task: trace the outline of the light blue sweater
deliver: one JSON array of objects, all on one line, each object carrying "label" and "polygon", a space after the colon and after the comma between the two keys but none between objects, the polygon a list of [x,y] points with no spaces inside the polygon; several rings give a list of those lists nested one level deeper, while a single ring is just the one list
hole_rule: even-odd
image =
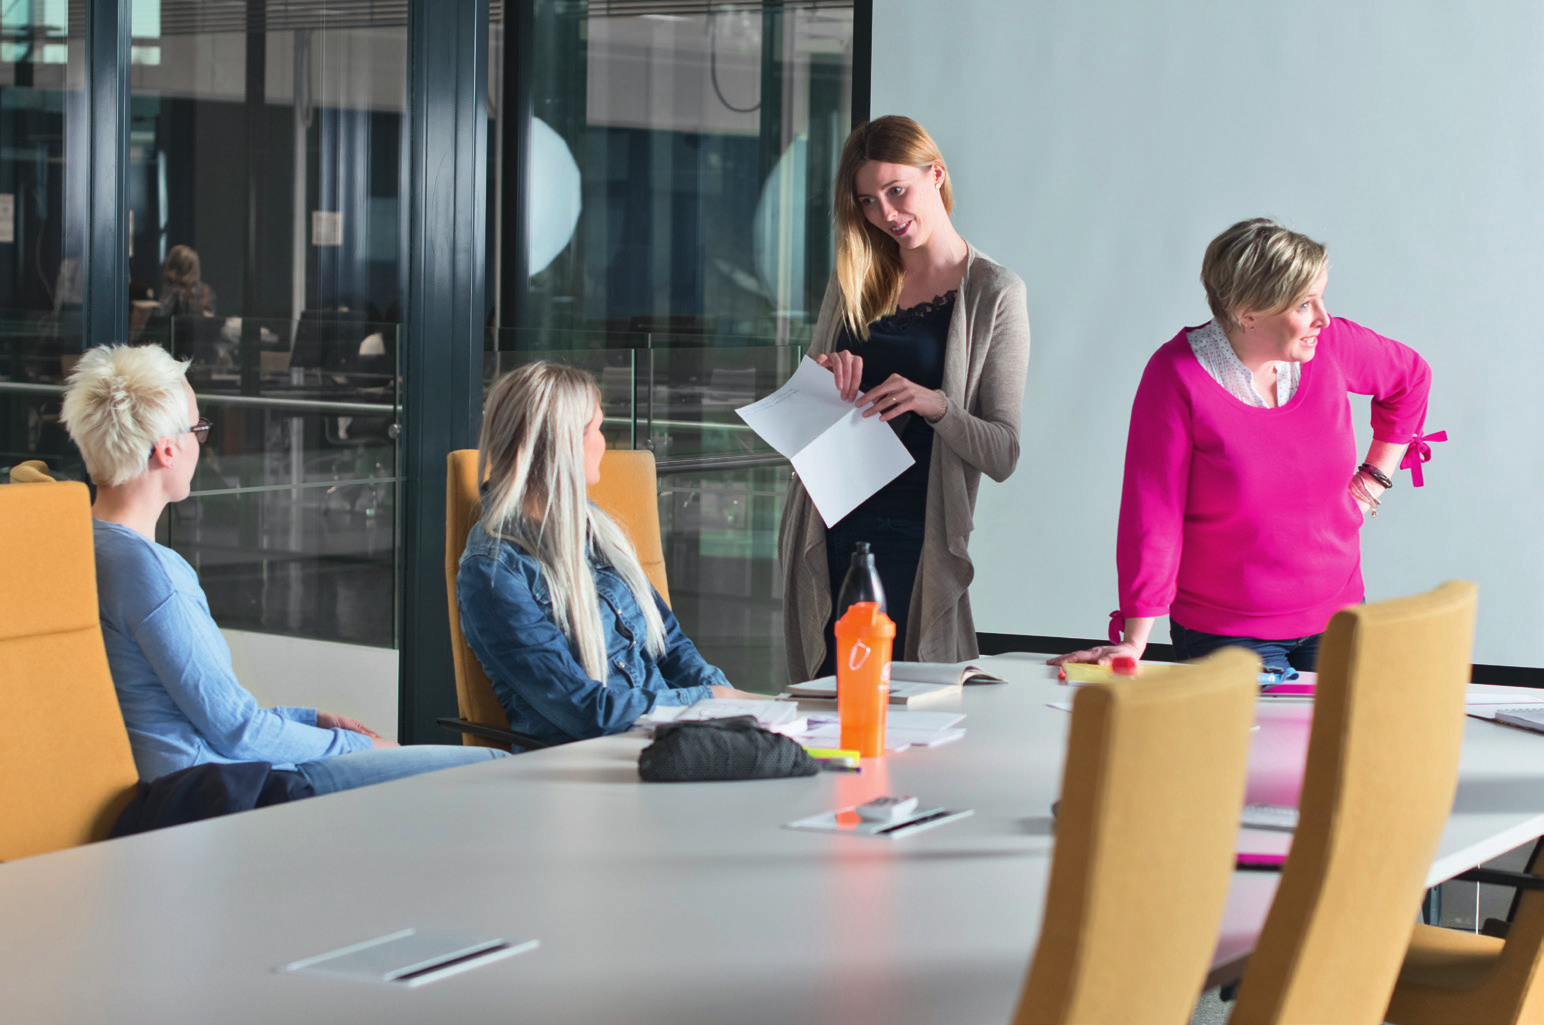
[{"label": "light blue sweater", "polygon": [[139,774],[145,780],[204,762],[266,761],[284,770],[314,759],[372,748],[371,737],[345,730],[317,728],[315,708],[278,707],[264,710],[235,678],[228,646],[212,617],[195,571],[180,555],[119,524],[93,520],[100,617],[107,656]]}]

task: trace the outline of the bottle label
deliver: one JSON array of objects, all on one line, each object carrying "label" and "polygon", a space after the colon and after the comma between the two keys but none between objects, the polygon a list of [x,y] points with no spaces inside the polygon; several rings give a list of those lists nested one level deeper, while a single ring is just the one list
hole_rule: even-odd
[{"label": "bottle label", "polygon": [[850,671],[858,671],[865,663],[872,650],[862,640],[857,639],[850,650],[848,662]]}]

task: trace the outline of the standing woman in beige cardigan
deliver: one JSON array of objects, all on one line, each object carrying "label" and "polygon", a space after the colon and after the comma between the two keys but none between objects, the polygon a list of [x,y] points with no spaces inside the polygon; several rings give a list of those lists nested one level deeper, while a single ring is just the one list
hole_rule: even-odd
[{"label": "standing woman in beige cardigan", "polygon": [[796,681],[831,672],[833,603],[857,542],[870,544],[896,627],[895,657],[923,661],[959,661],[979,654],[967,593],[974,572],[967,550],[980,475],[1003,481],[1016,467],[1029,338],[1024,284],[1014,273],[988,259],[962,239],[950,221],[952,190],[947,168],[933,138],[911,118],[887,115],[853,130],[843,149],[835,185],[836,269],[819,312],[809,355],[832,372],[841,395],[892,426],[917,462],[828,531],[800,482],[793,481],[783,511],[779,547],[785,582],[785,633],[790,675]]}]

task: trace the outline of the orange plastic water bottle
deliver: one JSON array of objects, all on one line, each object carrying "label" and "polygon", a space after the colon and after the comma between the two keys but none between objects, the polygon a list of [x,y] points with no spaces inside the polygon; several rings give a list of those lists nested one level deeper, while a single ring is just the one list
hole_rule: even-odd
[{"label": "orange plastic water bottle", "polygon": [[861,758],[882,757],[884,753],[888,705],[891,652],[896,626],[875,602],[858,602],[853,604],[835,625],[838,704],[842,748],[859,751]]}]

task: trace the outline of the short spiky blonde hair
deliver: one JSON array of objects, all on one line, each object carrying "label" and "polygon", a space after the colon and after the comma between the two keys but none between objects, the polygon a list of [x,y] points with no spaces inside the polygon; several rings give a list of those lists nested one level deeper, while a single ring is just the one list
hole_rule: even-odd
[{"label": "short spiky blonde hair", "polygon": [[1278,313],[1294,305],[1305,295],[1329,259],[1326,246],[1265,217],[1238,222],[1217,236],[1206,248],[1201,277],[1209,305],[1220,327],[1236,326],[1240,314],[1247,312]]},{"label": "short spiky blonde hair", "polygon": [[176,360],[158,345],[135,346],[113,345],[88,349],[70,376],[63,401],[62,418],[69,434],[80,451],[94,484],[111,486],[128,483],[147,471],[149,453],[157,441],[189,429],[185,383],[186,363]]}]

